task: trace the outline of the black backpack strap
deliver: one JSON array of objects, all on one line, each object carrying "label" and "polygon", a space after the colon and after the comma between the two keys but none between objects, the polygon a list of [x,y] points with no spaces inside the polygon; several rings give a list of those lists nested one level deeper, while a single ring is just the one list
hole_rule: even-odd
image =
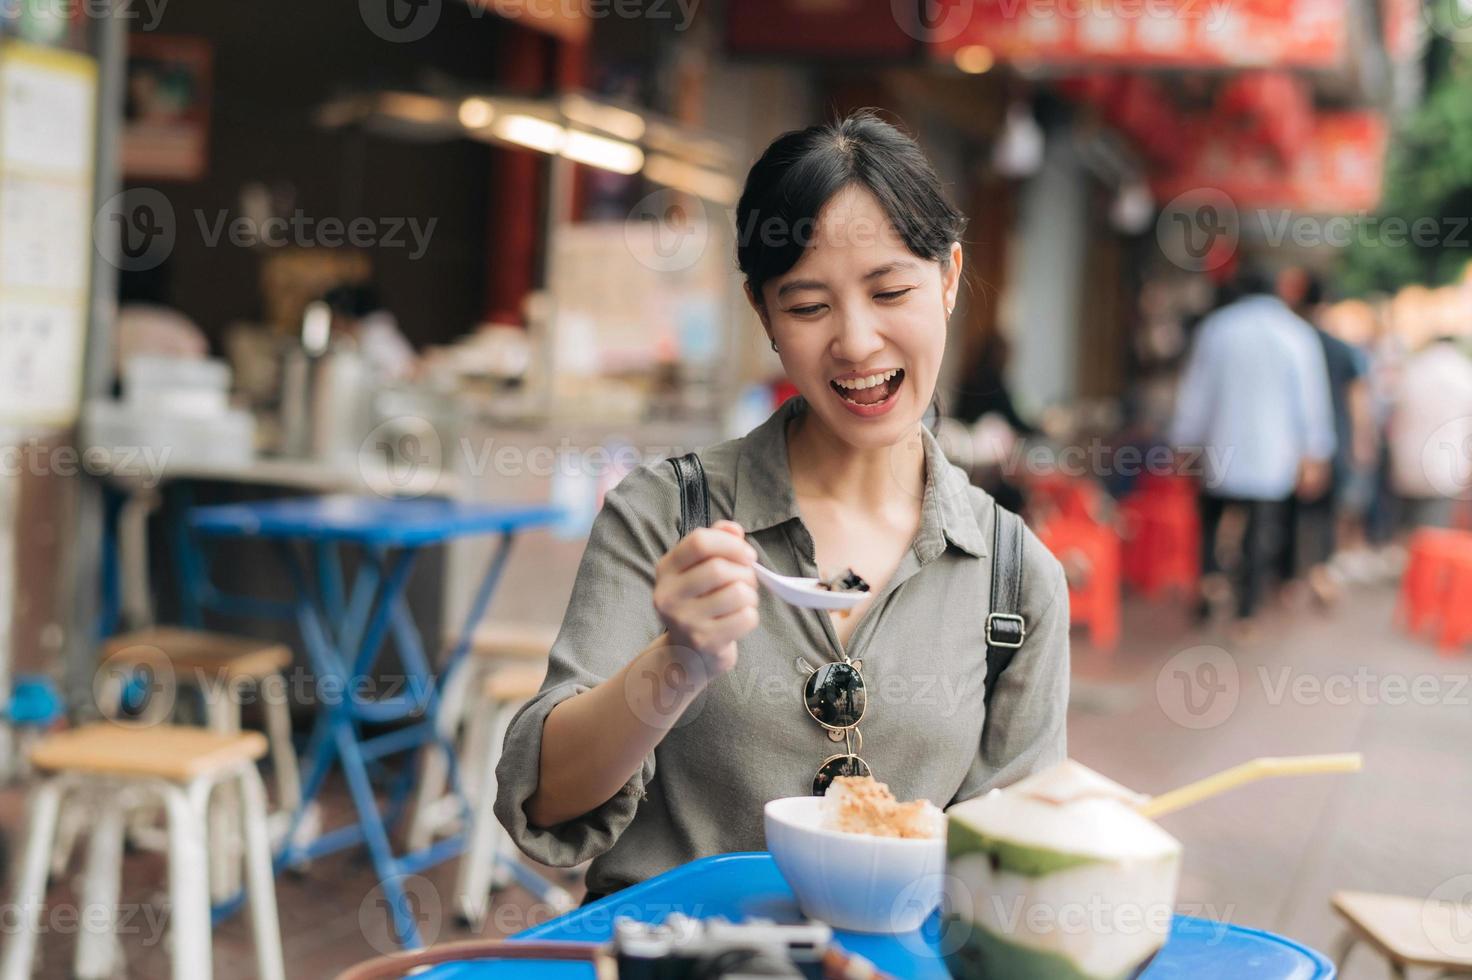
[{"label": "black backpack strap", "polygon": [[697,454],[693,452],[681,457],[674,457],[667,459],[674,471],[680,494],[680,512],[679,535],[681,539],[695,529],[710,525],[710,510],[707,480],[701,463]]},{"label": "black backpack strap", "polygon": [[987,667],[985,697],[989,703],[996,682],[1026,638],[1026,622],[1020,614],[1023,590],[1023,522],[1019,516],[994,502],[994,533],[990,609],[985,626]]}]

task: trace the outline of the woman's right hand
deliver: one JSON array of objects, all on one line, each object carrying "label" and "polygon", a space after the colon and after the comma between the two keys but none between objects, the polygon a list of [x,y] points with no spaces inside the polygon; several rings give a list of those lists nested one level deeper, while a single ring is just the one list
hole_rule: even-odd
[{"label": "woman's right hand", "polygon": [[722,520],[707,528],[699,528],[684,537],[657,563],[653,597],[655,609],[666,627],[671,645],[698,655],[710,677],[730,672],[737,660],[736,641],[753,631],[759,625],[757,584],[753,567],[756,561],[756,551],[746,542],[744,530],[735,522]]}]

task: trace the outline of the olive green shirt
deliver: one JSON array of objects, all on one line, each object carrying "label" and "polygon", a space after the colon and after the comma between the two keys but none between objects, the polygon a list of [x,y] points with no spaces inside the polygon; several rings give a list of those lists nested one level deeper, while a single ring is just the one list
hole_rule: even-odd
[{"label": "olive green shirt", "polygon": [[[801,694],[807,669],[845,655],[827,612],[794,608],[760,589],[760,627],[738,643],[739,663],[730,673],[711,682],[617,795],[584,816],[544,830],[529,824],[524,807],[537,788],[543,724],[554,705],[611,677],[665,631],[651,601],[656,563],[678,540],[679,495],[671,466],[664,462],[636,469],[608,494],[594,525],[541,692],[512,719],[497,772],[496,815],[525,854],[548,865],[569,866],[593,859],[586,878],[591,891],[613,891],[704,855],[764,848],[763,805],[773,799],[810,793],[815,772],[825,759],[844,750],[806,713]],[[901,800],[924,798],[943,806],[1004,786],[1064,758],[1069,675],[1068,600],[1062,568],[1030,531],[1025,533],[1023,601],[1027,638],[1001,676],[989,707],[994,716],[983,740],[986,651],[984,624],[989,606],[994,503],[944,456],[928,430],[923,437],[926,477],[920,528],[912,547],[854,630],[846,654],[861,661],[867,696],[860,755]],[[712,519],[732,518],[746,530],[761,562],[780,574],[816,576],[814,545],[795,504],[788,464],[787,422],[806,406],[793,398],[753,432],[700,453],[709,484]]]}]

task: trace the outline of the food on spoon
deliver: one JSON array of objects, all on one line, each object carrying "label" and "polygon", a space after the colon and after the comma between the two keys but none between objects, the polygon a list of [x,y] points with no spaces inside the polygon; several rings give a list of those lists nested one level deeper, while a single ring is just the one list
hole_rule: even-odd
[{"label": "food on spoon", "polygon": [[956,980],[1005,977],[1009,980],[1111,980],[1136,976],[1165,942],[1171,925],[1182,845],[1135,809],[1144,798],[1075,762],[1066,761],[1006,788],[953,806],[947,812],[948,875],[958,888],[949,906],[967,928],[967,940],[946,959]]},{"label": "food on spoon", "polygon": [[845,568],[842,572],[825,579],[819,578],[815,587],[834,592],[868,592],[870,588],[869,584],[851,568]]},{"label": "food on spoon", "polygon": [[917,839],[940,838],[945,832],[944,815],[935,805],[925,800],[902,803],[896,799],[886,784],[878,782],[871,776],[851,777],[840,776],[834,779],[824,796],[822,829],[877,836]]}]

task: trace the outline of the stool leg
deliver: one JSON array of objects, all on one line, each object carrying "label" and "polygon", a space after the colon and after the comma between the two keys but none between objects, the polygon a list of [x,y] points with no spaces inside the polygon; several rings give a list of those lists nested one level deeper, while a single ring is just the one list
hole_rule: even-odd
[{"label": "stool leg", "polygon": [[51,779],[40,784],[32,791],[26,843],[19,862],[11,907],[16,911],[15,930],[5,945],[3,957],[0,961],[0,980],[27,980],[31,974],[42,908],[45,898],[49,863],[57,816],[63,791],[61,780]]},{"label": "stool leg", "polygon": [[277,909],[270,837],[267,825],[265,791],[253,764],[242,767],[238,780],[242,804],[241,815],[245,832],[245,864],[252,931],[255,947],[259,980],[284,980],[285,973]]},{"label": "stool leg", "polygon": [[172,980],[210,980],[212,974],[211,918],[205,825],[210,785],[202,779],[184,788],[169,783],[161,787],[169,824],[169,884],[171,904],[173,957]]},{"label": "stool leg", "polygon": [[277,810],[289,813],[297,809],[301,802],[301,780],[297,758],[291,739],[290,707],[285,679],[281,674],[271,674],[260,681],[260,690],[277,790]]},{"label": "stool leg", "polygon": [[[422,850],[431,844],[439,823],[437,802],[445,796],[448,778],[448,760],[438,744],[430,743],[423,748],[423,762],[414,803],[414,812],[407,838],[407,846],[410,851]],[[445,684],[441,697],[437,728],[441,737],[452,742],[461,726],[466,709],[468,687],[474,666],[467,661],[457,666]]]},{"label": "stool leg", "polygon": [[[226,903],[240,891],[241,842],[238,795],[234,786],[228,781],[218,786],[210,798],[208,813],[208,856],[210,872],[210,892],[212,903]],[[240,692],[233,680],[226,679],[224,683],[204,691],[208,726],[212,731],[224,735],[235,735],[241,731]]]},{"label": "stool leg", "polygon": [[[501,829],[493,813],[496,790],[494,770],[482,773],[477,791],[472,799],[472,825],[469,829],[467,845],[458,862],[454,893],[458,913],[467,922],[478,929],[485,918],[499,848]],[[495,753],[496,736],[504,737],[507,726],[506,710],[498,704],[484,703],[474,714],[467,737],[472,750],[487,759]]]},{"label": "stool leg", "polygon": [[113,974],[116,963],[117,944],[114,934],[121,883],[125,821],[128,808],[125,799],[101,800],[90,842],[82,892],[81,926],[74,958],[74,976],[80,980],[108,980]]},{"label": "stool leg", "polygon": [[60,811],[52,842],[49,860],[51,877],[60,877],[66,873],[77,839],[86,823],[87,806],[80,805],[80,801]]}]

